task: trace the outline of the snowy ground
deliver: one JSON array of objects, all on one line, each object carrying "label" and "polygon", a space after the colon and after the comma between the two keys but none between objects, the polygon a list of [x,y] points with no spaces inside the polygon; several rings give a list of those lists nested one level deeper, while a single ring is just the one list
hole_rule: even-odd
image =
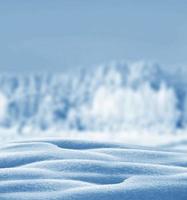
[{"label": "snowy ground", "polygon": [[98,142],[94,142],[79,140],[44,139],[46,140],[31,140],[9,143],[0,146],[0,200],[24,200],[28,199],[37,200],[45,199],[56,200],[82,200],[87,199],[92,200],[121,200],[126,199],[141,200],[155,200],[162,199],[173,200],[180,199],[187,200],[187,160],[186,153],[187,141],[176,143],[155,148],[151,148],[132,145],[128,145],[116,143]]},{"label": "snowy ground", "polygon": [[[160,65],[142,62],[128,63],[121,62],[96,67],[93,73],[83,69],[74,76],[67,74],[34,74],[20,77],[16,75],[0,75],[0,200],[24,200],[28,199],[63,200],[122,200],[130,199],[134,200],[187,199],[187,104],[187,93],[186,68],[176,74],[175,71],[166,73]],[[44,138],[36,140],[32,138]]]}]

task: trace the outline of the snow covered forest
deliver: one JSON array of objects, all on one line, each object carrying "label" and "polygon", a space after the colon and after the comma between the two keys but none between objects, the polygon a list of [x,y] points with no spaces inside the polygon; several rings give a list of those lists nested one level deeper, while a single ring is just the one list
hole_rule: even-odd
[{"label": "snow covered forest", "polygon": [[145,130],[153,129],[159,131],[175,131],[179,129],[185,129],[187,125],[187,107],[186,88],[187,84],[181,77],[177,77],[165,72],[158,64],[147,63],[143,62],[129,63],[122,62],[117,63],[113,63],[99,66],[93,70],[86,71],[85,69],[80,70],[76,75],[71,75],[67,73],[57,74],[34,74],[25,76],[9,75],[0,75],[0,126],[6,128],[16,127],[21,133],[26,128],[45,130],[54,127],[67,130],[72,129],[82,131],[86,130],[95,131],[105,130],[110,131],[116,130],[120,131],[132,129]]}]

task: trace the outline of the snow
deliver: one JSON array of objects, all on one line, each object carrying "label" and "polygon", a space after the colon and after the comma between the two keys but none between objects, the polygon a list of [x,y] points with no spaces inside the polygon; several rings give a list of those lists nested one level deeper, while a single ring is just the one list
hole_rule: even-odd
[{"label": "snow", "polygon": [[167,74],[160,65],[142,62],[130,63],[121,62],[96,67],[94,72],[83,70],[74,76],[67,74],[49,74],[22,76],[0,75],[0,200],[84,200],[119,200],[128,199],[139,200],[178,199],[187,200],[187,194],[187,136],[186,132],[187,122],[187,87],[186,77],[182,74]]},{"label": "snow", "polygon": [[121,143],[97,142],[85,140],[65,140],[57,138],[41,139],[16,141],[11,143],[2,144],[0,148],[0,199],[5,200],[37,200],[41,199],[52,200],[82,200],[87,199],[96,200],[111,199],[120,200],[125,199],[142,200],[174,199],[187,200],[187,163],[186,152],[187,142],[183,142],[173,143],[156,147],[146,147]]},{"label": "snow", "polygon": [[47,130],[53,128],[60,130],[96,131],[102,132],[105,131],[111,132],[131,130],[156,130],[156,132],[177,132],[181,127],[185,132],[186,122],[186,96],[187,92],[185,88],[187,84],[186,77],[182,78],[182,74],[176,75],[175,71],[172,75],[165,73],[162,66],[153,63],[141,62],[128,63],[128,62],[116,62],[94,67],[94,71],[90,70],[82,69],[75,75],[65,73],[43,74],[34,74],[18,76],[19,75],[0,75],[0,128],[9,129],[16,127],[18,133],[23,134],[30,128],[32,135],[33,129],[40,130]]},{"label": "snow", "polygon": [[172,73],[165,72],[162,65],[140,61],[141,62],[125,62],[115,62],[103,65],[97,66],[92,70],[81,69],[74,75],[66,73],[18,75],[0,74],[0,130],[1,134],[0,141],[31,138],[36,137],[51,137],[89,139],[122,142],[134,144],[138,142],[142,145],[161,144],[179,140],[179,138],[186,139],[187,115],[187,100],[186,96],[187,92],[186,88],[187,84],[185,71],[177,72],[172,69]]},{"label": "snow", "polygon": [[7,107],[7,103],[8,101],[5,95],[1,93],[0,94],[0,121],[3,120],[4,116],[5,117],[7,110],[6,111]]}]

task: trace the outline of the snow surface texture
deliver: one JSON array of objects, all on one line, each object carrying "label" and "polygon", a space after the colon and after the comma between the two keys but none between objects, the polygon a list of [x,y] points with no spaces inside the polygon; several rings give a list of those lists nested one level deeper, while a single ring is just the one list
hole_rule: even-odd
[{"label": "snow surface texture", "polygon": [[[136,132],[162,133],[164,134],[169,133],[186,132],[187,122],[187,87],[186,76],[184,72],[165,72],[160,65],[142,62],[130,63],[121,62],[95,67],[94,70],[80,70],[79,73],[72,75],[68,74],[32,75],[27,76],[5,75],[0,75],[0,120],[1,140],[27,137],[31,137],[35,133],[44,136],[44,130],[48,136],[53,136],[54,132],[60,134],[63,129],[66,134],[69,131],[75,131],[77,136],[81,136],[82,132],[96,132],[101,133],[108,132],[104,135],[110,140],[113,133]],[[119,139],[120,142],[122,137],[114,137]],[[59,136],[63,137],[63,133]]]},{"label": "snow surface texture", "polygon": [[[182,150],[187,147],[187,142],[176,144],[172,144],[161,148],[151,148],[113,143],[103,143],[75,140],[45,139],[47,140],[37,140],[16,142],[7,144],[0,147],[0,200],[39,200],[43,199],[48,200],[120,200],[128,199],[139,200],[187,200],[187,162],[186,151]],[[176,150],[177,145],[180,150]]]}]

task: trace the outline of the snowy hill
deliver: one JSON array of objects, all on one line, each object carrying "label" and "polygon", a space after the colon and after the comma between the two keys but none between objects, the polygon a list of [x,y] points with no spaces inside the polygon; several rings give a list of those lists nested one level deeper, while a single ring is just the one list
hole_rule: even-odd
[{"label": "snowy hill", "polygon": [[[187,164],[186,151],[182,150],[176,150],[176,143],[173,150],[172,145],[167,147],[157,148],[152,148],[128,145],[116,143],[101,143],[77,140],[44,139],[46,140],[40,140],[24,141],[11,143],[1,146],[0,151],[0,200],[39,200],[43,199],[50,200],[87,200],[85,199],[94,200],[120,200],[124,199],[143,200],[156,200],[160,199],[165,200],[187,200]],[[180,147],[180,143],[178,143],[177,147]],[[184,143],[181,145],[184,147]]]}]

